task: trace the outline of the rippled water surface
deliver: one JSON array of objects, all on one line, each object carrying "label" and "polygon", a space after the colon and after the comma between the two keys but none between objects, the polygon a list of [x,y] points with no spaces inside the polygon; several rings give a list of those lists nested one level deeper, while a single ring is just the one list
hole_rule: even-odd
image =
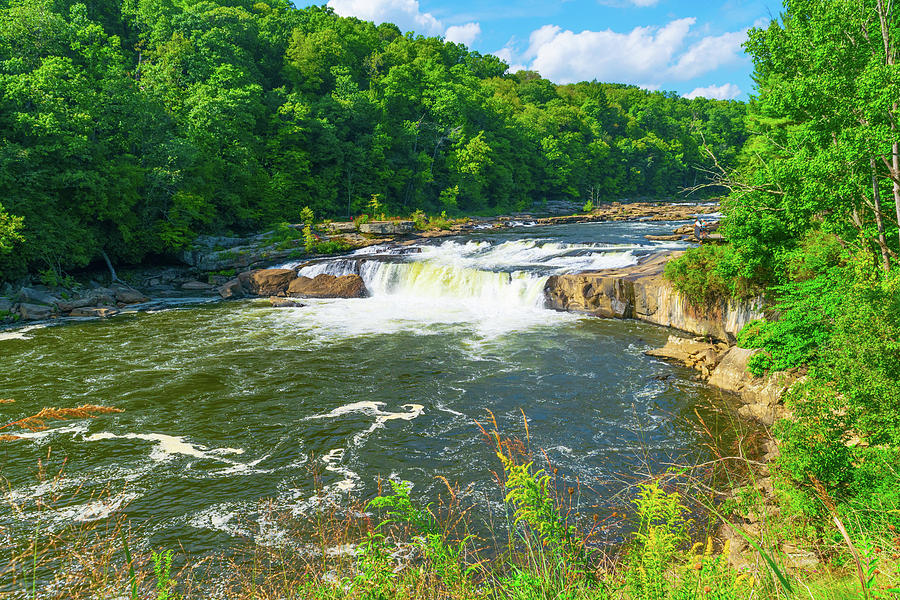
[{"label": "rippled water surface", "polygon": [[[317,484],[324,495],[339,502],[372,497],[379,477],[412,481],[415,493],[429,499],[441,485],[436,476],[471,486],[469,493],[499,499],[491,473],[499,465],[474,424],[492,411],[504,432],[523,436],[522,413],[527,415],[533,446],[543,448],[564,475],[610,495],[645,460],[660,468],[673,457],[698,454],[700,438],[692,424],[709,393],[687,379],[687,371],[642,355],[646,349],[663,344],[669,331],[635,322],[610,321],[546,310],[542,304],[543,282],[548,274],[633,264],[638,256],[670,246],[646,242],[642,235],[670,230],[672,224],[631,223],[582,225],[486,232],[406,250],[370,249],[355,256],[306,266],[306,274],[360,272],[374,296],[359,300],[310,300],[304,309],[274,309],[260,301],[231,302],[132,315],[114,319],[18,331],[0,338],[0,397],[16,398],[16,404],[0,406],[4,422],[49,406],[104,404],[125,409],[121,414],[57,425],[0,448],[0,474],[8,480],[7,499],[25,505],[24,513],[0,513],[0,524],[65,523],[98,518],[124,508],[162,548],[180,543],[193,552],[222,548],[250,536],[274,535],[258,528],[260,500],[271,499],[277,508],[304,514],[314,505]],[[61,490],[68,495],[55,510],[38,517],[28,501],[46,491],[33,477],[38,457],[51,453],[69,458]],[[107,487],[113,492],[107,499],[91,498],[91,491]]]}]

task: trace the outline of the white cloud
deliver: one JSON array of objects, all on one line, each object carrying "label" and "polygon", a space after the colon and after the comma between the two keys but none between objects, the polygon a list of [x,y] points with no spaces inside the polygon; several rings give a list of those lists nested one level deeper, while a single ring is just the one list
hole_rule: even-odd
[{"label": "white cloud", "polygon": [[641,7],[647,7],[656,5],[658,2],[658,0],[629,0],[631,4]]},{"label": "white cloud", "polygon": [[518,54],[511,44],[496,54],[510,63],[521,62],[557,83],[566,83],[596,79],[608,82],[632,83],[651,89],[658,88],[672,80],[685,81],[737,61],[740,56],[740,45],[746,37],[746,30],[715,36],[707,36],[688,46],[692,38],[698,37],[690,32],[697,20],[693,18],[682,18],[670,22],[662,27],[639,27],[624,33],[611,30],[573,32],[554,25],[546,25],[532,32],[527,50]]},{"label": "white cloud", "polygon": [[606,81],[624,81],[653,82],[661,67],[665,69],[684,42],[684,38],[695,21],[692,17],[673,21],[661,29],[640,26],[629,33],[618,33],[611,30],[574,32],[549,25],[541,28],[532,33],[529,47],[525,54],[526,60],[533,57],[532,68],[546,77],[559,83],[566,83],[597,78]]},{"label": "white cloud", "polygon": [[462,25],[448,27],[445,34],[445,40],[453,42],[463,44],[470,47],[474,41],[481,35],[481,28],[479,23],[473,22]]},{"label": "white cloud", "polygon": [[677,62],[670,70],[671,75],[677,79],[686,80],[691,79],[701,74],[715,70],[721,66],[736,61],[741,52],[741,45],[747,37],[747,29],[742,31],[726,33],[719,36],[708,36],[692,46],[684,54],[680,56]]},{"label": "white cloud", "polygon": [[730,100],[735,98],[741,94],[741,89],[736,85],[731,83],[727,83],[719,86],[712,85],[705,87],[699,87],[684,96],[685,98],[692,99],[698,97],[704,97],[709,99],[724,100]]},{"label": "white cloud", "polygon": [[430,13],[421,12],[418,0],[329,0],[328,6],[334,9],[336,13],[342,16],[352,16],[379,24],[385,22],[390,22],[398,25],[402,31],[414,31],[431,35],[443,33],[442,23]]}]

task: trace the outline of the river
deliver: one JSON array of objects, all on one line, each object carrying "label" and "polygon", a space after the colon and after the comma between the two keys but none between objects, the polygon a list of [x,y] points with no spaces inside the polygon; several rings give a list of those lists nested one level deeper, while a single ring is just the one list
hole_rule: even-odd
[{"label": "river", "polygon": [[[261,300],[211,303],[79,323],[19,330],[0,334],[0,397],[15,398],[16,404],[0,405],[4,422],[49,406],[112,405],[123,413],[59,424],[0,446],[0,475],[7,480],[5,500],[22,508],[0,511],[0,524],[8,532],[57,527],[125,511],[154,547],[182,547],[196,555],[249,541],[271,543],[279,538],[278,524],[266,520],[262,503],[300,516],[324,500],[339,504],[373,497],[380,477],[410,481],[416,498],[432,499],[444,485],[437,477],[460,483],[466,494],[491,506],[502,499],[492,474],[500,465],[475,423],[493,413],[503,433],[524,437],[523,413],[532,447],[542,449],[567,481],[579,481],[587,504],[613,507],[624,500],[611,498],[640,469],[662,470],[674,459],[694,460],[706,456],[694,409],[714,420],[707,407],[721,400],[690,378],[688,370],[643,355],[644,350],[662,345],[671,331],[632,321],[612,321],[544,309],[542,289],[547,275],[634,264],[641,255],[679,245],[645,241],[644,234],[670,232],[673,223],[630,222],[487,230],[399,249],[378,247],[304,267],[301,274],[360,272],[373,296],[365,299],[309,300],[304,308],[276,309]],[[37,460],[50,454],[52,465],[66,457],[65,476],[55,484],[59,497],[50,510],[38,508],[37,500],[48,496],[49,484],[36,480]]]}]

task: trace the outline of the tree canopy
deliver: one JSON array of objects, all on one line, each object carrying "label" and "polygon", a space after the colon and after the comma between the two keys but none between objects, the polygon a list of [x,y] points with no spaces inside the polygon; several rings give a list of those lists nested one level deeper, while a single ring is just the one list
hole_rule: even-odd
[{"label": "tree canopy", "polygon": [[305,205],[318,215],[336,217],[359,213],[373,194],[380,194],[388,214],[447,210],[450,214],[510,211],[552,199],[668,197],[698,182],[699,169],[712,167],[701,149],[704,140],[730,165],[744,141],[744,105],[595,82],[558,86],[530,71],[511,74],[503,61],[445,40],[402,33],[396,26],[340,17],[327,7],[296,8],[286,0],[99,0],[85,4],[63,0],[10,0],[0,3],[0,192],[6,212],[0,212],[0,248],[16,247],[0,257],[0,278],[15,277],[34,267],[70,268],[86,265],[105,252],[118,263],[178,250],[200,232],[244,231],[296,218]]}]

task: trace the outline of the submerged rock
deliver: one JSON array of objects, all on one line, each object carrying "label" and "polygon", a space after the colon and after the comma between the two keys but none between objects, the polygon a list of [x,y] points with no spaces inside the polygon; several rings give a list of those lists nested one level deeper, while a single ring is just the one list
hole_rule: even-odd
[{"label": "submerged rock", "polygon": [[119,311],[115,309],[106,307],[80,307],[72,310],[69,315],[73,317],[90,317],[107,318],[116,315]]},{"label": "submerged rock", "polygon": [[288,289],[288,295],[295,297],[332,298],[363,298],[369,295],[364,282],[359,275],[346,275],[339,277],[326,274],[320,274],[313,278],[300,277],[292,281]]},{"label": "submerged rock", "polygon": [[296,299],[280,297],[270,297],[269,301],[272,307],[277,308],[302,308],[307,306]]}]

